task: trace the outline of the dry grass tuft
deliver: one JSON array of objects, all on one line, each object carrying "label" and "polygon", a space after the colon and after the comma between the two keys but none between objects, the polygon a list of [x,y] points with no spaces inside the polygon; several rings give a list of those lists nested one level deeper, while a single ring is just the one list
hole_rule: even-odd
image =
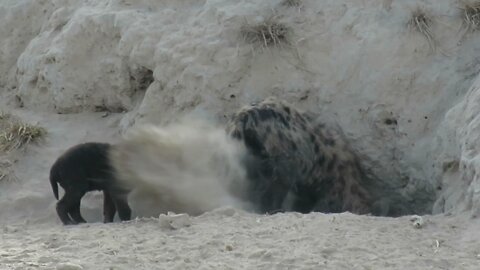
[{"label": "dry grass tuft", "polygon": [[0,182],[16,181],[17,178],[14,172],[14,162],[11,161],[14,157],[16,153],[15,150],[21,149],[28,144],[32,142],[35,142],[42,138],[46,135],[46,131],[44,128],[34,125],[23,123],[10,114],[0,112]]},{"label": "dry grass tuft", "polygon": [[251,44],[258,45],[264,48],[291,46],[290,37],[291,29],[284,24],[277,21],[275,15],[266,20],[262,23],[256,24],[249,24],[247,23],[241,27],[241,34],[243,38],[246,42]]},{"label": "dry grass tuft", "polygon": [[426,38],[431,49],[434,50],[436,49],[437,45],[436,39],[431,30],[432,24],[433,26],[433,21],[430,16],[427,15],[426,12],[419,8],[414,11],[413,12],[411,17],[408,23],[409,28],[415,30],[421,34]]},{"label": "dry grass tuft", "polygon": [[480,27],[480,1],[475,1],[477,2],[468,3],[464,3],[464,6],[460,9],[462,10],[464,23],[467,27],[467,30],[475,31],[479,29]]},{"label": "dry grass tuft", "polygon": [[1,113],[0,116],[0,152],[9,152],[13,150],[16,150],[21,148],[29,143],[36,141],[43,137],[46,133],[45,129],[41,127],[19,122],[10,115]]},{"label": "dry grass tuft", "polygon": [[285,0],[281,3],[283,6],[294,7],[300,7],[302,4],[302,0]]},{"label": "dry grass tuft", "polygon": [[14,174],[13,167],[13,163],[10,161],[6,159],[2,159],[1,161],[0,159],[0,182],[7,182],[16,181],[17,179],[16,175]]},{"label": "dry grass tuft", "polygon": [[46,132],[44,128],[32,125],[20,123],[16,123],[9,126],[11,127],[4,131],[0,135],[0,151],[8,152],[9,151],[18,149],[29,143],[34,141],[44,136]]}]

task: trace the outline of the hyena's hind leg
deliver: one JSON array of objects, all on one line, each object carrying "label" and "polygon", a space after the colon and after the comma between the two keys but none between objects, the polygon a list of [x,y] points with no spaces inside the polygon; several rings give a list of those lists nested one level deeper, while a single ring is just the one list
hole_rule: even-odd
[{"label": "hyena's hind leg", "polygon": [[312,212],[314,208],[317,201],[317,195],[315,191],[314,192],[314,187],[304,186],[299,186],[296,191],[294,195],[294,200],[292,204],[292,210],[297,212],[304,213],[308,213]]},{"label": "hyena's hind leg", "polygon": [[104,197],[104,207],[103,211],[104,217],[104,223],[106,223],[113,222],[116,211],[116,207],[114,202],[109,192],[105,190],[103,191]]},{"label": "hyena's hind leg", "polygon": [[85,193],[85,192],[67,190],[62,198],[57,204],[56,209],[59,216],[63,224],[67,225],[74,224],[83,223],[87,222],[83,218],[80,213],[80,205],[81,199]]}]

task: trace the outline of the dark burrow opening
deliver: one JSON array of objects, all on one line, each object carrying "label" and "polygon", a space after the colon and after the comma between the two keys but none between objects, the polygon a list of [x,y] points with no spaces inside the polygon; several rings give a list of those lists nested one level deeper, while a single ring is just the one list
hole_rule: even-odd
[{"label": "dark burrow opening", "polygon": [[[232,137],[243,142],[249,152],[243,163],[248,173],[249,187],[244,199],[252,202],[259,213],[296,212],[306,213],[311,212],[335,213],[346,212],[394,217],[413,214],[430,214],[435,198],[435,191],[425,186],[412,187],[419,189],[406,191],[409,187],[397,185],[403,181],[395,179],[380,179],[365,169],[357,155],[351,151],[347,143],[339,132],[319,121],[314,114],[302,112],[287,103],[273,99],[268,99],[244,108],[232,116],[227,131]],[[388,119],[387,125],[396,125],[396,120]]]},{"label": "dark burrow opening", "polygon": [[130,69],[130,83],[132,88],[134,92],[145,92],[152,83],[153,83],[154,79],[153,72],[152,70],[142,66],[138,66]]}]

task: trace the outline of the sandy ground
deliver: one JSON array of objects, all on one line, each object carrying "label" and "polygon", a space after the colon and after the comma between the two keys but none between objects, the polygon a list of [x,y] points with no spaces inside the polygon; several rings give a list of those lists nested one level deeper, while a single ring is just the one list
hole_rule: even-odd
[{"label": "sandy ground", "polygon": [[[393,218],[383,218],[342,214],[328,214],[314,213],[306,215],[292,213],[269,216],[256,215],[232,208],[221,208],[196,217],[185,215],[164,215],[157,218],[141,218],[125,223],[101,224],[101,193],[92,193],[83,200],[82,213],[91,224],[66,227],[61,225],[54,211],[55,201],[51,192],[47,174],[50,164],[66,148],[78,142],[92,140],[115,140],[120,138],[115,126],[121,116],[114,114],[104,117],[98,113],[87,113],[75,115],[52,115],[12,109],[14,113],[26,121],[34,123],[39,119],[50,132],[43,144],[30,146],[16,165],[17,176],[31,181],[2,183],[1,213],[0,269],[269,269],[477,269],[480,262],[480,221],[465,216],[453,215],[424,216],[422,228],[415,228],[409,217]],[[74,129],[79,132],[67,132]]]},{"label": "sandy ground", "polygon": [[256,215],[229,208],[221,208],[198,217],[171,214],[152,219],[138,219],[130,222],[105,225],[100,223],[67,227],[28,224],[2,227],[0,250],[1,269],[477,269],[480,262],[480,222],[468,220],[462,217],[430,216],[423,217],[424,226],[416,229],[408,217],[392,218],[363,217],[347,213],[330,215],[317,213],[303,215],[292,213],[269,216]]}]

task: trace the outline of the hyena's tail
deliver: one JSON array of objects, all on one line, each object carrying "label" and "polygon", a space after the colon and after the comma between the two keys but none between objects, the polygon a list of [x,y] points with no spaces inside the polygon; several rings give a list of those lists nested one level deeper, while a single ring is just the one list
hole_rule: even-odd
[{"label": "hyena's tail", "polygon": [[50,172],[50,182],[54,195],[57,200],[59,199],[58,190],[58,186],[56,178],[56,175],[52,169]]}]

